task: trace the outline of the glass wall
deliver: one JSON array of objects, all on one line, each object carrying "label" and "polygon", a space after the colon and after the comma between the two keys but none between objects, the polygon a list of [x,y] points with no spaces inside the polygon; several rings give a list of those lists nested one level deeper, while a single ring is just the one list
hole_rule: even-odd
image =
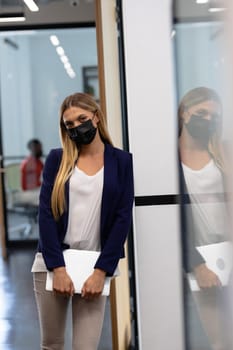
[{"label": "glass wall", "polygon": [[50,149],[60,147],[60,142],[58,129],[59,113],[59,108],[64,98],[73,92],[82,91],[92,93],[98,101],[99,95],[98,86],[97,63],[96,32],[94,28],[33,30],[0,32],[0,83],[2,146],[7,214],[8,241],[37,239],[38,235],[37,214],[39,189],[44,160]]},{"label": "glass wall", "polygon": [[184,280],[184,301],[186,340],[186,348],[190,350],[208,349],[221,350],[233,349],[232,336],[231,284],[232,252],[229,197],[228,180],[231,148],[229,146],[229,88],[226,43],[226,32],[224,18],[224,14],[227,10],[222,3],[214,6],[212,2],[206,1],[187,1],[186,6],[183,1],[176,0],[174,8],[174,23],[172,37],[174,44],[174,52],[176,71],[177,93],[177,120],[179,127],[179,166],[180,172],[182,240]]}]

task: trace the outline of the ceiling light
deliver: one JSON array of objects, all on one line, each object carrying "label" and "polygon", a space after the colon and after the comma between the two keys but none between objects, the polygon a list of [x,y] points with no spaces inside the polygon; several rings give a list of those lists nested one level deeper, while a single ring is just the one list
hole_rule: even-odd
[{"label": "ceiling light", "polygon": [[64,68],[66,69],[70,69],[71,68],[71,64],[69,62],[65,62],[67,63],[64,63]]},{"label": "ceiling light", "polygon": [[25,4],[26,4],[30,11],[35,12],[39,11],[39,8],[34,1],[35,0],[23,0]]},{"label": "ceiling light", "polygon": [[65,55],[61,55],[63,56],[60,56],[61,61],[65,64],[66,63],[69,61],[68,57]]},{"label": "ceiling light", "polygon": [[196,0],[196,3],[199,4],[205,4],[209,2],[209,0]]},{"label": "ceiling light", "polygon": [[67,73],[72,73],[70,74],[74,73],[74,72],[72,68],[68,68],[67,70],[66,68]]},{"label": "ceiling light", "polygon": [[212,7],[208,9],[208,11],[214,13],[218,12],[222,12],[226,10],[226,8],[220,7]]},{"label": "ceiling light", "polygon": [[72,79],[76,77],[76,75],[74,71],[70,72],[67,72],[70,77],[71,79],[72,77]]},{"label": "ceiling light", "polygon": [[[13,31],[9,30],[11,31],[7,31],[7,35],[9,37],[21,36],[22,35],[26,36],[33,35],[37,34],[35,30],[27,30],[26,32],[22,30]],[[0,37],[4,36],[5,38],[6,34],[3,30],[3,32],[0,32]],[[1,19],[1,14],[0,17]]]},{"label": "ceiling light", "polygon": [[25,14],[19,13],[16,13],[12,14],[1,14],[0,16],[0,20],[1,24],[3,22],[21,22],[26,20],[25,16],[23,15]]},{"label": "ceiling light", "polygon": [[76,74],[71,65],[69,61],[69,58],[65,55],[65,51],[61,45],[60,44],[59,40],[56,35],[51,35],[50,38],[51,43],[55,46],[56,46],[56,51],[60,58],[60,59],[64,65],[64,69],[65,68],[67,73],[71,79],[74,79],[76,76]]},{"label": "ceiling light", "polygon": [[51,43],[55,46],[58,46],[59,45],[59,41],[56,35],[51,35],[50,38]]},{"label": "ceiling light", "polygon": [[58,55],[63,56],[64,54],[64,50],[61,46],[57,46],[59,47],[56,47],[56,52],[57,50]]}]

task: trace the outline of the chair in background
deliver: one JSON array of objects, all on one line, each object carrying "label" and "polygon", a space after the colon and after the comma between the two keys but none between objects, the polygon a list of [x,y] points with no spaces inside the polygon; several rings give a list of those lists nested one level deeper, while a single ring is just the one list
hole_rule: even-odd
[{"label": "chair in background", "polygon": [[7,209],[8,213],[16,214],[25,217],[26,221],[23,223],[8,227],[9,233],[15,233],[19,232],[20,236],[27,237],[33,232],[33,228],[37,222],[38,211],[39,195],[39,189],[27,191],[23,191],[21,188],[21,182],[20,163],[12,163],[4,166],[5,182],[5,186],[7,202]]}]

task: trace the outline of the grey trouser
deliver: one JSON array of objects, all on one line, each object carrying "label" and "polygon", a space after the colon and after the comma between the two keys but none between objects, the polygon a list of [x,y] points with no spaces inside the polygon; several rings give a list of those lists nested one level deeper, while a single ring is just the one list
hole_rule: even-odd
[{"label": "grey trouser", "polygon": [[106,297],[101,296],[92,301],[83,299],[79,294],[75,294],[72,298],[60,296],[45,290],[46,272],[38,272],[33,273],[34,291],[38,310],[41,334],[41,350],[64,350],[65,330],[68,306],[71,298],[72,306],[72,319],[73,329],[72,350],[97,350],[99,341],[101,334],[104,316]]},{"label": "grey trouser", "polygon": [[228,297],[228,291],[227,287],[223,287],[219,288],[207,288],[193,293],[194,300],[195,300],[202,324],[205,331],[209,339],[211,345],[211,349],[216,350],[228,350],[232,349],[232,328],[230,309],[230,301]]}]

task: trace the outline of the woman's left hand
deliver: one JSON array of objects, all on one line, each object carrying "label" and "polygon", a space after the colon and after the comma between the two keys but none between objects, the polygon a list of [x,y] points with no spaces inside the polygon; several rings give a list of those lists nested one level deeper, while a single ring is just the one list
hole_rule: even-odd
[{"label": "woman's left hand", "polygon": [[104,285],[105,280],[106,272],[100,269],[95,269],[91,276],[85,281],[85,282],[82,288],[81,295],[83,298],[88,299],[93,299],[101,295]]}]

